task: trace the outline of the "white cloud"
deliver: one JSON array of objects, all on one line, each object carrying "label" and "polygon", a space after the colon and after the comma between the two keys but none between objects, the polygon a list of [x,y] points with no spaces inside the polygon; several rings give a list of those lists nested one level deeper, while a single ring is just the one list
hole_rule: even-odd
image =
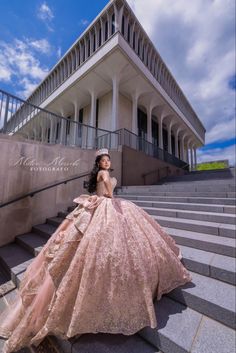
[{"label": "white cloud", "polygon": [[235,137],[236,127],[235,119],[233,117],[232,119],[224,120],[220,122],[219,122],[215,125],[209,130],[207,135],[207,139],[206,143],[211,143],[216,141],[221,142],[222,142],[226,140],[230,140],[234,138]]},{"label": "white cloud", "polygon": [[136,15],[184,92],[206,129],[206,143],[221,141],[229,139],[235,136],[234,122],[235,114],[235,92],[229,85],[229,81],[235,73],[235,44],[234,23],[235,5],[233,0],[180,0],[176,1],[170,0],[128,0]]},{"label": "white cloud", "polygon": [[228,158],[230,166],[235,166],[235,157],[236,153],[235,149],[235,145],[233,146],[231,146],[223,148],[213,148],[206,151],[207,150],[198,150],[197,153],[197,163],[205,162],[210,161],[214,161],[227,160]]},{"label": "white cloud", "polygon": [[79,25],[85,26],[90,22],[86,19],[81,19],[79,23],[81,24]]},{"label": "white cloud", "polygon": [[51,21],[54,17],[54,15],[52,11],[46,2],[45,2],[41,4],[39,9],[38,16],[41,20],[46,21]]},{"label": "white cloud", "polygon": [[11,79],[12,71],[8,64],[8,63],[6,59],[5,55],[2,54],[0,50],[0,81],[9,82]]},{"label": "white cloud", "polygon": [[[22,40],[15,39],[12,43],[8,43],[0,40],[0,80],[9,82],[17,86],[21,86],[21,90],[18,90],[18,94],[22,97],[26,98],[33,90],[40,81],[44,79],[48,72],[48,68],[42,66],[39,60],[35,51],[35,50],[39,50],[31,43],[36,43],[41,41],[33,40],[26,39]],[[43,44],[46,40],[42,40]]]},{"label": "white cloud", "polygon": [[16,92],[17,96],[21,96],[27,98],[34,90],[37,87],[38,83],[29,79],[25,77],[20,81],[20,82],[22,89]]},{"label": "white cloud", "polygon": [[29,45],[33,48],[44,54],[49,54],[51,49],[51,47],[48,41],[46,40],[48,39],[43,39],[39,40],[35,40],[29,41]]},{"label": "white cloud", "polygon": [[60,46],[57,48],[57,58],[60,59],[62,55],[62,50]]},{"label": "white cloud", "polygon": [[52,26],[51,25],[52,21],[54,17],[53,11],[52,10],[46,2],[45,2],[40,5],[37,15],[38,18],[44,22],[47,27],[49,31],[53,32],[54,30]]}]

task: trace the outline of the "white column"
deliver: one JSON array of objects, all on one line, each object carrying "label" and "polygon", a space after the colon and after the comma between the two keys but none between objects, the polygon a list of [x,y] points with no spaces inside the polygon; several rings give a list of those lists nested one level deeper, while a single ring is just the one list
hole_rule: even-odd
[{"label": "white column", "polygon": [[184,161],[184,146],[182,138],[180,141],[180,159]]},{"label": "white column", "polygon": [[148,142],[152,143],[152,107],[149,106],[147,109],[147,138]]},{"label": "white column", "polygon": [[184,148],[184,140],[186,136],[186,134],[184,134],[181,139],[180,141],[181,147],[181,160],[186,161],[185,153]]},{"label": "white column", "polygon": [[[142,37],[141,42],[141,49],[140,56],[142,59],[142,61],[144,61],[145,53],[144,49],[143,51],[144,43],[144,37]],[[144,53],[144,57],[143,55]]]},{"label": "white column", "polygon": [[78,60],[79,64],[80,65],[81,65],[83,57],[82,46],[81,41],[79,41],[79,62]]},{"label": "white column", "polygon": [[193,159],[193,147],[191,144],[190,149],[190,159],[191,163],[190,161],[191,165],[191,172],[194,168]]},{"label": "white column", "polygon": [[106,15],[107,14],[108,28],[108,39],[111,35],[111,17],[107,11]]},{"label": "white column", "polygon": [[159,148],[163,149],[163,126],[162,126],[164,115],[159,116],[161,117],[158,116],[158,144]]},{"label": "white column", "polygon": [[140,29],[138,26],[138,31],[136,33],[135,48],[135,52],[138,53],[138,44],[140,33]]},{"label": "white column", "polygon": [[[96,102],[97,96],[95,92],[93,91],[90,92],[91,97],[90,116],[89,125],[92,126],[92,127],[87,128],[89,129],[88,134],[88,143],[89,147],[94,148],[94,142],[96,127]],[[93,126],[95,128],[92,128]]]},{"label": "white column", "polygon": [[137,118],[138,102],[138,96],[137,94],[133,94],[132,99],[132,132],[137,135],[138,135],[138,129]]},{"label": "white column", "polygon": [[124,35],[125,38],[128,42],[128,30],[129,18],[130,16],[129,15],[125,17],[125,27],[124,25],[125,30]]},{"label": "white column", "polygon": [[122,19],[124,9],[124,5],[123,4],[119,10],[118,9],[116,3],[114,4],[115,20],[115,32],[120,31],[121,33]]},{"label": "white column", "polygon": [[113,89],[112,96],[112,117],[111,126],[111,130],[114,131],[117,129],[119,116],[119,111],[118,113],[119,105],[119,83],[120,79],[117,74],[112,78]]},{"label": "white column", "polygon": [[175,157],[178,158],[179,158],[179,150],[178,141],[178,137],[180,129],[177,129],[175,135]]},{"label": "white column", "polygon": [[171,133],[171,129],[173,124],[172,120],[169,124],[168,129],[168,153],[171,154],[172,154],[172,148]]},{"label": "white column", "polygon": [[133,39],[135,27],[135,20],[132,24],[131,28],[130,37],[130,41],[132,48],[133,46]]},{"label": "white column", "polygon": [[94,27],[95,39],[95,52],[97,50],[98,46],[98,32],[97,23]]},{"label": "white column", "polygon": [[[37,140],[37,132],[36,128],[33,128],[34,140],[38,141]],[[50,132],[50,144],[51,142],[51,130]]]},{"label": "white column", "polygon": [[102,18],[100,18],[101,30],[101,46],[104,42],[104,29],[103,22]]},{"label": "white column", "polygon": [[[65,145],[66,143],[66,119],[60,119],[61,124],[60,125],[60,142],[58,143],[63,144]],[[64,117],[64,111],[61,111],[61,116]]]},{"label": "white column", "polygon": [[197,158],[196,149],[196,145],[194,148],[194,170],[197,170]]},{"label": "white column", "polygon": [[79,119],[80,103],[76,101],[74,103],[74,119],[75,123],[73,123],[72,136],[73,145],[77,145],[78,139],[78,125]]},{"label": "white column", "polygon": [[93,52],[93,36],[91,30],[89,33],[90,47],[90,57]]},{"label": "white column", "polygon": [[50,135],[49,139],[51,144],[54,143],[55,143],[55,123],[56,117],[52,116],[50,116]]},{"label": "white column", "polygon": [[86,36],[84,39],[84,45],[85,57],[84,55],[85,59],[85,61],[88,57],[88,40]]},{"label": "white column", "polygon": [[96,121],[96,102],[97,96],[93,90],[91,93],[90,91],[91,95],[91,105],[90,120],[89,125],[93,126],[94,127],[95,127]]},{"label": "white column", "polygon": [[[187,141],[186,146],[186,161],[189,165],[189,141]],[[190,165],[190,169],[191,171],[191,167]]]}]

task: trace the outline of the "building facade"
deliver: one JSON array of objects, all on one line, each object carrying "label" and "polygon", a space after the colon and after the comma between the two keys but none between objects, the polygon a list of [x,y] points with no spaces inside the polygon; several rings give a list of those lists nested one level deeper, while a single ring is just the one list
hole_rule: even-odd
[{"label": "building facade", "polygon": [[91,126],[97,129],[104,129],[114,132],[124,128],[131,135],[140,137],[178,159],[190,164],[190,169],[194,169],[196,164],[196,149],[204,144],[206,130],[196,114],[176,81],[128,4],[125,0],[112,0],[106,6],[53,68],[26,101],[65,118],[60,124],[56,119],[37,119],[37,123],[31,124],[35,120],[35,113],[21,125],[15,124],[14,133],[20,130],[31,136],[46,136],[51,143],[64,143],[65,139],[71,145],[77,145],[80,135],[78,131],[79,123]]}]

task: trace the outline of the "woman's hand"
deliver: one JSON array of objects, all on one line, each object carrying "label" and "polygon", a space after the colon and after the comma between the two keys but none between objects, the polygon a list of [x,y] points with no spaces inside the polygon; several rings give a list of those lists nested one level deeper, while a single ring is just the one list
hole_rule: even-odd
[{"label": "woman's hand", "polygon": [[104,196],[108,198],[113,198],[113,196],[108,193],[104,194]]}]

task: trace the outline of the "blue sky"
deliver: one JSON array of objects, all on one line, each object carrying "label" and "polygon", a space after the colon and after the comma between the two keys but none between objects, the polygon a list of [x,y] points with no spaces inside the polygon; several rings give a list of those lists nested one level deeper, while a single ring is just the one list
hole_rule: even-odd
[{"label": "blue sky", "polygon": [[[128,0],[136,15],[179,84],[206,128],[206,145],[197,151],[198,161],[229,159],[231,165],[235,165],[235,36],[234,32],[235,20],[235,6],[233,0]],[[8,1],[0,0],[0,88],[22,97],[26,98],[35,87],[102,9],[109,0],[90,1],[74,0],[50,0],[44,1],[36,0],[14,0]]]}]

